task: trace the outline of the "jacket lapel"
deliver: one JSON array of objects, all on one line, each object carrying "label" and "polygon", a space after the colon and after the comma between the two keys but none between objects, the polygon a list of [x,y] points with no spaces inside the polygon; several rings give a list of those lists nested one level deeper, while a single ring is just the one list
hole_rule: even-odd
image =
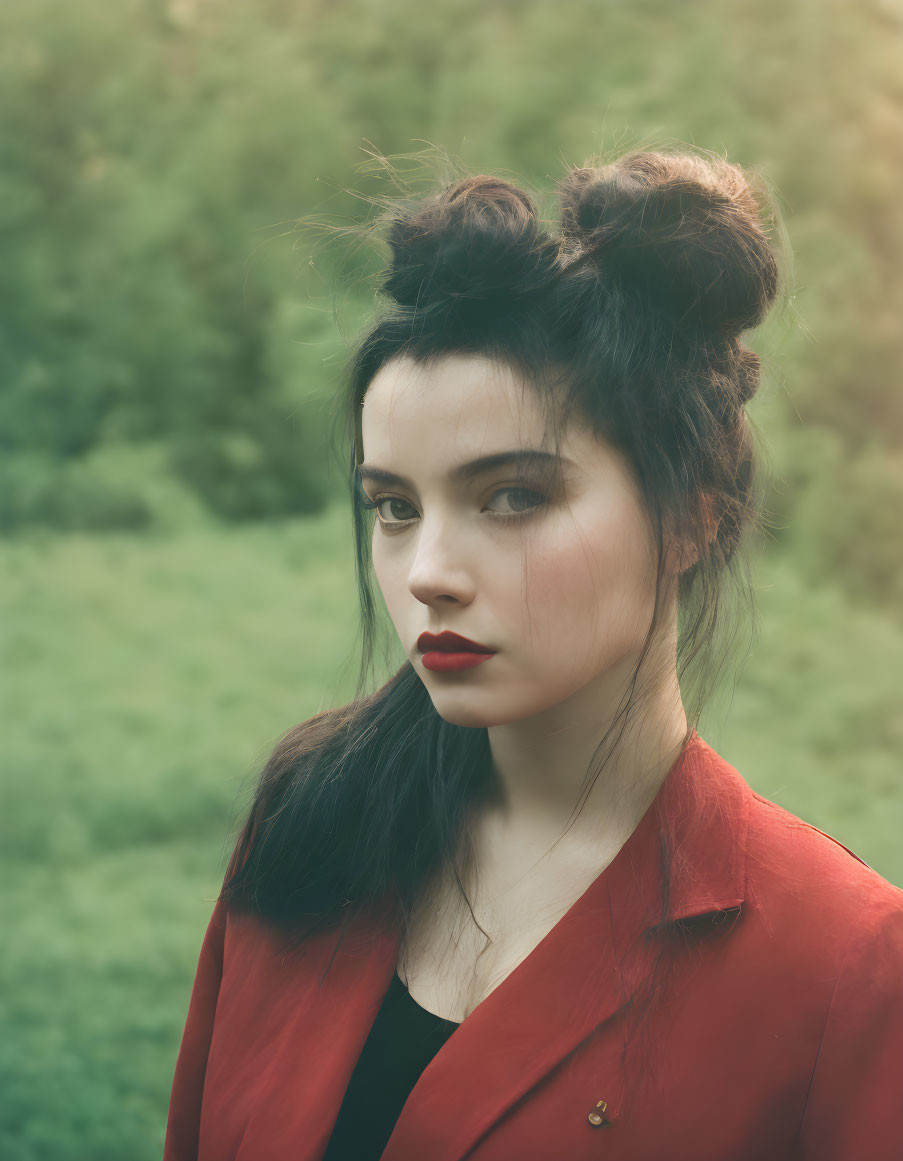
[{"label": "jacket lapel", "polygon": [[[536,948],[459,1026],[419,1078],[400,1115],[383,1156],[383,1161],[410,1161],[428,1156],[432,1161],[455,1161],[464,1156],[506,1111],[569,1054],[572,1049],[621,1008],[628,998],[618,974],[621,935],[634,944],[641,924],[621,924],[617,938],[608,883],[603,879],[597,880]],[[615,1112],[621,1095],[607,1090],[608,1114]]]}]

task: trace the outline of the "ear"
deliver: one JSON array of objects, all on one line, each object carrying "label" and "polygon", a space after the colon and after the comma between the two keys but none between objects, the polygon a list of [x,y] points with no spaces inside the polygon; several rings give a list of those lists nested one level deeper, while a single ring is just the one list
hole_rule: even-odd
[{"label": "ear", "polygon": [[[678,574],[683,573],[697,562],[698,556],[696,545],[684,539],[675,538],[669,544],[666,555],[668,570]],[[716,516],[714,499],[707,491],[699,495],[699,502],[705,531],[706,545],[711,544],[717,534],[720,518]]]}]

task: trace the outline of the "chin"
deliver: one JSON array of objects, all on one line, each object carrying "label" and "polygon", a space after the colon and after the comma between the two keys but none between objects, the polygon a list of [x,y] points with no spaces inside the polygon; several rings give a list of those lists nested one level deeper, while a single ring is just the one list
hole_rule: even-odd
[{"label": "chin", "polygon": [[446,696],[431,694],[433,705],[438,715],[450,724],[471,728],[488,728],[507,724],[526,719],[541,711],[545,706],[524,705],[503,707],[495,707],[486,704],[487,698],[475,692],[468,693],[463,691],[460,697]]}]

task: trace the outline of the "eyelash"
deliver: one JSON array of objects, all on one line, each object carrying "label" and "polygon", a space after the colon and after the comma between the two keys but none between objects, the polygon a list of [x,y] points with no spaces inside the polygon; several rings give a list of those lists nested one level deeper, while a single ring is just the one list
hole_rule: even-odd
[{"label": "eyelash", "polygon": [[[492,494],[492,498],[503,492],[525,492],[537,498],[539,502],[531,507],[517,513],[492,514],[493,519],[503,523],[511,524],[519,522],[533,515],[548,504],[548,498],[534,489],[521,485],[511,485],[496,489]],[[394,499],[413,507],[409,502],[400,497],[385,494],[376,496],[372,501],[363,492],[360,501],[362,509],[369,510],[378,509],[383,502]],[[396,530],[407,526],[413,522],[414,518],[388,521],[384,520],[377,510],[377,520],[382,530]]]}]

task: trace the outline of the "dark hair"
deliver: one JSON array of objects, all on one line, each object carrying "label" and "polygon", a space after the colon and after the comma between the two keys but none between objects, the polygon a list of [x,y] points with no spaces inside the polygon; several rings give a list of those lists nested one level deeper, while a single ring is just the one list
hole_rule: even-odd
[{"label": "dark hair", "polygon": [[[351,703],[318,714],[287,732],[269,756],[227,874],[221,897],[229,907],[275,923],[293,943],[348,920],[363,908],[386,904],[405,926],[420,892],[440,868],[453,871],[460,889],[470,853],[463,824],[468,809],[494,791],[487,730],[450,724],[439,716],[412,664],[406,663],[374,692],[366,692],[375,649],[377,626],[368,552],[370,525],[356,471],[361,443],[360,403],[377,370],[401,355],[424,365],[447,354],[474,353],[515,367],[535,389],[557,433],[573,414],[625,453],[642,493],[658,548],[657,602],[644,647],[618,715],[598,748],[638,705],[637,678],[661,620],[665,538],[676,537],[694,562],[680,574],[678,590],[678,671],[691,737],[704,701],[722,674],[715,640],[727,624],[722,607],[726,581],[732,578],[755,612],[742,535],[759,517],[752,436],[743,408],[759,386],[759,360],[739,336],[762,319],[777,294],[779,275],[766,196],[740,168],[714,156],[633,151],[612,162],[570,169],[559,184],[560,224],[548,231],[528,194],[498,176],[462,176],[435,193],[385,202],[374,229],[387,238],[391,256],[381,286],[387,301],[353,350],[342,405],[361,617],[362,655],[357,687]],[[685,704],[688,684],[697,686],[695,704]]]}]

